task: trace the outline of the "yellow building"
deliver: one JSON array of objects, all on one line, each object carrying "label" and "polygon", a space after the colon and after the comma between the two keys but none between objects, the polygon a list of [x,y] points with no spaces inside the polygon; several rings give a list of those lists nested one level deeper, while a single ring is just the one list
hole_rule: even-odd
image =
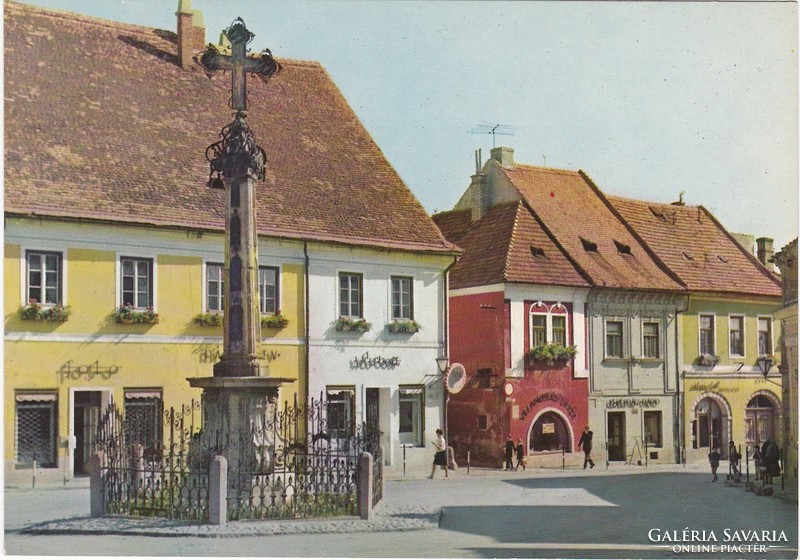
[{"label": "yellow building", "polygon": [[719,448],[723,458],[727,458],[729,442],[733,441],[742,450],[763,444],[769,437],[779,441],[782,415],[781,380],[777,366],[780,361],[778,334],[773,317],[781,302],[781,281],[767,265],[772,254],[771,239],[759,238],[758,259],[744,247],[702,206],[690,206],[683,203],[661,204],[616,197],[608,197],[613,206],[669,273],[689,290],[688,308],[680,310],[677,370],[673,371],[679,388],[678,407],[680,411],[677,447],[681,457],[688,462],[706,461],[711,448]]},{"label": "yellow building", "polygon": [[[87,455],[102,408],[113,401],[146,448],[161,444],[163,409],[188,405],[201,394],[190,388],[187,378],[209,377],[222,349],[222,327],[199,322],[218,322],[221,309],[225,192],[208,187],[209,166],[204,154],[230,120],[230,79],[208,79],[190,56],[205,46],[202,18],[183,0],[178,8],[178,34],[14,3],[5,4],[5,251],[4,260],[5,376],[4,459],[7,484],[31,480],[35,458],[40,478],[61,479],[85,473]],[[250,79],[248,123],[266,154],[266,181],[255,184],[263,354],[271,376],[296,380],[282,389],[283,400],[309,399],[309,301],[316,293],[309,285],[309,254],[332,253],[324,262],[340,280],[358,278],[388,301],[390,281],[436,291],[455,252],[379,150],[325,70],[318,63],[280,59],[282,70],[267,83]],[[423,347],[430,356],[413,378],[426,379],[444,339],[442,295],[421,298],[425,340],[416,344],[414,337],[374,340],[378,347]],[[443,399],[426,393],[423,400],[388,379],[372,377],[386,393],[380,397],[400,433],[408,422],[398,422],[399,398],[418,399],[408,414],[428,406],[431,424],[440,417]],[[385,277],[375,284],[373,268],[353,269],[352,254],[377,254]],[[337,340],[324,341],[340,352],[357,345],[361,353],[373,347],[361,340]],[[373,321],[395,318],[388,304],[366,310]],[[324,313],[333,314],[342,308],[333,288]],[[354,304],[359,294],[352,289],[348,293]],[[330,374],[330,363],[317,366]]]}]

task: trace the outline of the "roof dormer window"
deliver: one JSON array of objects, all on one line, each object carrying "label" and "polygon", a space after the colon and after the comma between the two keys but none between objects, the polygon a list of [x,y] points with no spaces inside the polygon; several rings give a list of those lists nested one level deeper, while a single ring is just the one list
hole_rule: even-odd
[{"label": "roof dormer window", "polygon": [[532,256],[539,258],[546,258],[545,252],[542,248],[531,245],[530,249]]},{"label": "roof dormer window", "polygon": [[631,253],[631,247],[618,241],[614,240],[615,245],[617,249],[620,254],[625,254],[630,255]]},{"label": "roof dormer window", "polygon": [[596,243],[587,240],[581,237],[580,236],[580,240],[582,244],[585,251],[590,252],[596,252],[598,251]]}]

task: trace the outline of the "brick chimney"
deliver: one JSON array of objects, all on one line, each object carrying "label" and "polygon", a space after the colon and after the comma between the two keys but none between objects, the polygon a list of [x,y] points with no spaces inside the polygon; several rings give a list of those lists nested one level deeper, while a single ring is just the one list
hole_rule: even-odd
[{"label": "brick chimney", "polygon": [[515,165],[514,160],[514,149],[509,147],[496,147],[491,149],[490,153],[490,157],[500,163],[501,167],[514,168]]},{"label": "brick chimney", "polygon": [[471,184],[469,188],[471,195],[471,218],[472,222],[477,222],[483,217],[490,207],[488,180],[486,174],[478,173],[471,176]]},{"label": "brick chimney", "polygon": [[191,0],[179,0],[177,14],[177,35],[178,57],[179,65],[183,68],[189,68],[193,63],[193,55],[197,52],[203,50],[205,43],[205,28],[202,13],[198,10],[192,10]]},{"label": "brick chimney", "polygon": [[770,270],[774,269],[773,263],[771,262],[773,257],[773,246],[774,240],[771,238],[761,237],[756,239],[757,253],[757,257],[760,262]]}]

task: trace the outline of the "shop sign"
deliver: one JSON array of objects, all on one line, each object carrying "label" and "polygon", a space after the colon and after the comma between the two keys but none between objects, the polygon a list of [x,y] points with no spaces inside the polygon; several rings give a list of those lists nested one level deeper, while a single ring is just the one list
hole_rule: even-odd
[{"label": "shop sign", "polygon": [[554,434],[555,432],[555,427],[554,423],[546,423],[542,424],[542,433],[545,434]]},{"label": "shop sign", "polygon": [[[210,345],[196,345],[193,349],[192,353],[198,356],[199,362],[204,364],[208,363],[215,364],[220,360],[222,353],[219,347]],[[256,354],[260,359],[266,361],[267,363],[271,363],[280,357],[280,352],[273,350],[262,349]]]},{"label": "shop sign", "polygon": [[118,373],[120,368],[116,365],[104,366],[100,366],[99,359],[92,363],[85,365],[73,365],[73,360],[69,360],[62,365],[58,370],[58,374],[61,382],[68,380],[77,380],[82,378],[86,381],[91,381],[98,376],[105,380]]},{"label": "shop sign", "polygon": [[393,369],[401,364],[398,356],[395,356],[386,358],[381,356],[371,357],[369,356],[369,352],[365,352],[361,357],[357,357],[350,361],[350,369],[370,369],[374,368],[379,369]]},{"label": "shop sign", "polygon": [[576,412],[566,397],[558,393],[552,392],[548,392],[540,395],[533,399],[523,410],[520,417],[523,421],[529,413],[538,405],[545,402],[553,402],[560,405],[572,419],[577,416]]},{"label": "shop sign", "polygon": [[631,398],[616,398],[618,399],[613,399],[606,402],[606,408],[611,409],[628,408],[635,409],[640,407],[643,408],[655,408],[659,406],[659,400],[654,398],[647,399]]},{"label": "shop sign", "polygon": [[740,387],[721,387],[720,381],[713,381],[715,382],[704,383],[696,382],[687,388],[688,391],[709,392],[728,393],[739,392]]}]

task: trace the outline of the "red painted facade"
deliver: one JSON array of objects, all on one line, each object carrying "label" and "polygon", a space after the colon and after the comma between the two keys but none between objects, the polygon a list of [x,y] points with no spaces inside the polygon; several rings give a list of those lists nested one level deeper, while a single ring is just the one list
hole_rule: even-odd
[{"label": "red painted facade", "polygon": [[[525,358],[524,377],[505,377],[506,367],[511,365],[511,331],[519,325],[510,325],[510,303],[501,291],[450,297],[450,363],[458,362],[465,366],[468,376],[467,386],[458,393],[450,396],[448,407],[448,436],[459,463],[465,462],[468,450],[472,466],[502,467],[505,442],[509,433],[516,444],[518,438],[523,441],[529,465],[561,463],[561,445],[569,453],[577,451],[577,443],[583,428],[588,422],[588,379],[574,378],[573,360],[558,360],[552,364]],[[571,344],[574,325],[571,305],[567,303],[557,309],[554,302],[543,302],[546,307],[535,307],[535,302],[525,301],[524,306],[524,350],[526,354],[530,347],[530,311],[548,311],[567,316],[567,342]],[[585,349],[579,347],[576,360],[584,360]],[[576,328],[584,328],[582,320]]]}]

